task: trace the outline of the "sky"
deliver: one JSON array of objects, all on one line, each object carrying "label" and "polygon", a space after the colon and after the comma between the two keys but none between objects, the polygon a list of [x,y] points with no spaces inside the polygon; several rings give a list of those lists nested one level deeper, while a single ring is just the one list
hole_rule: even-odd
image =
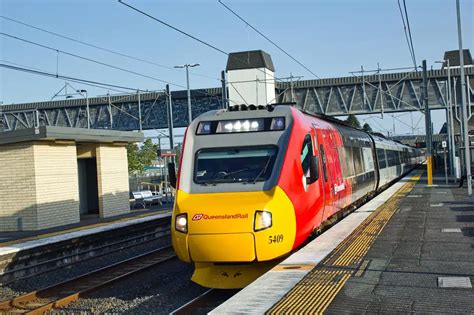
[{"label": "sky", "polygon": [[[172,83],[172,90],[181,90],[186,84],[184,71],[172,68],[183,63],[199,63],[201,66],[191,69],[191,88],[219,87],[220,71],[225,68],[227,56],[170,29],[126,7],[115,0],[41,0],[0,0],[0,15],[162,65],[162,67],[131,60],[47,34],[0,18],[0,31],[54,48],[49,50],[0,35],[0,59],[5,62],[59,74],[146,90],[163,90],[166,81]],[[299,60],[321,78],[348,76],[362,65],[373,70],[379,62],[381,68],[407,67],[412,64],[404,33],[397,0],[294,0],[224,0],[225,3]],[[184,30],[226,52],[261,49],[271,54],[276,70],[276,77],[301,76],[305,79],[314,79],[314,76],[277,49],[240,21],[215,0],[153,0],[123,0],[128,3],[179,28]],[[417,63],[426,58],[428,67],[440,68],[434,61],[442,59],[444,51],[458,48],[455,0],[406,0]],[[64,81],[0,68],[0,102],[7,104],[48,100],[63,87]],[[374,129],[385,133],[389,130],[399,135],[411,132],[411,120],[418,122],[416,133],[424,132],[424,124],[419,113],[406,113],[393,119],[390,115],[358,118],[369,123]],[[463,46],[473,52],[474,30],[474,0],[461,0]],[[154,78],[146,78],[57,53],[55,49],[61,50],[131,70]],[[70,83],[77,89],[86,88],[91,96],[107,94],[107,90]],[[445,119],[443,112],[433,112],[434,131],[439,130]]]}]

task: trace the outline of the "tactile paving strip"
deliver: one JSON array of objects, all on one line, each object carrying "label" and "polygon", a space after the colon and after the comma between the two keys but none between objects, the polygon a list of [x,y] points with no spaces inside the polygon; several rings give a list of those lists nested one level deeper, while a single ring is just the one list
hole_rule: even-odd
[{"label": "tactile paving strip", "polygon": [[386,203],[380,207],[372,214],[347,238],[326,258],[310,272],[291,290],[277,303],[265,313],[267,314],[321,314],[327,308],[350,277],[358,271],[364,257],[367,253],[370,247],[392,216],[398,209],[398,201],[406,196],[422,175],[420,174],[412,177],[410,181],[406,184],[391,198]]}]

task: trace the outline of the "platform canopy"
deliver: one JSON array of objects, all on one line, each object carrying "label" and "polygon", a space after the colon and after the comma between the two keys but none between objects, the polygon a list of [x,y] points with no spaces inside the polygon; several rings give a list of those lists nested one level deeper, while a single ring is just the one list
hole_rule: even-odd
[{"label": "platform canopy", "polygon": [[71,128],[67,127],[46,126],[42,126],[37,128],[32,128],[10,131],[2,133],[0,140],[0,145],[5,144],[33,141],[56,141],[65,140],[79,142],[108,143],[141,142],[144,138],[143,132],[109,130],[99,129]]}]

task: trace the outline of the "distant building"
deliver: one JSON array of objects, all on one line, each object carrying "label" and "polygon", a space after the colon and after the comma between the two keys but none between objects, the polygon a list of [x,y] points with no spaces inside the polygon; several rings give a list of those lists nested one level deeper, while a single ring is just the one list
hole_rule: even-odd
[{"label": "distant building", "polygon": [[40,127],[2,133],[0,137],[0,231],[38,230],[80,222],[82,216],[93,215],[104,218],[130,212],[127,153],[126,143],[143,141],[143,133],[105,130],[56,127]]},{"label": "distant building", "polygon": [[[449,51],[445,51],[444,56],[444,60],[445,60],[442,67],[444,70],[447,66],[447,60],[449,60],[450,68],[460,68],[460,59],[459,50],[453,50]],[[472,57],[469,49],[464,49],[463,52],[463,56],[464,66],[467,67],[472,67],[474,66]]]}]

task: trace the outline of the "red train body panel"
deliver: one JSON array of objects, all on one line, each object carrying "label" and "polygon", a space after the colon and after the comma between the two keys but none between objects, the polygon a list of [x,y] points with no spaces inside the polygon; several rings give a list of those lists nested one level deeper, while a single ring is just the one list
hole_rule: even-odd
[{"label": "red train body panel", "polygon": [[[420,152],[414,149],[386,139],[370,135],[327,118],[309,115],[291,106],[276,106],[266,110],[224,111],[210,112],[199,117],[191,124],[186,133],[178,179],[177,195],[173,215],[172,236],[173,244],[178,255],[182,260],[197,263],[193,280],[203,285],[211,287],[242,287],[272,265],[265,262],[283,257],[304,243],[310,235],[333,217],[357,203],[372,196],[379,190],[414,167],[420,160]],[[232,274],[241,276],[227,279],[224,275]],[[231,246],[237,246],[235,251],[228,251]],[[247,245],[242,248],[236,242]]]}]

